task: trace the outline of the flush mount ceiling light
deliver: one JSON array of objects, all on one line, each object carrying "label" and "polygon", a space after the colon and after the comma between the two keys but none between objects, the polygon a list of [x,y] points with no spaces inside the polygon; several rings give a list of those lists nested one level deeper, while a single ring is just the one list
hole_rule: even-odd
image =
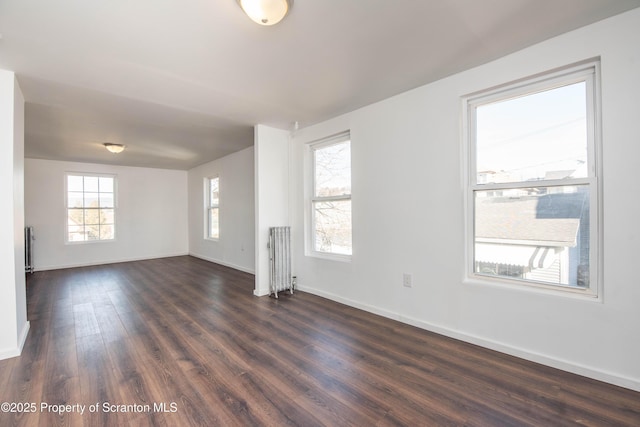
[{"label": "flush mount ceiling light", "polygon": [[245,13],[255,22],[261,25],[268,26],[274,25],[281,21],[287,14],[293,4],[293,0],[236,0]]},{"label": "flush mount ceiling light", "polygon": [[116,154],[121,152],[124,150],[125,146],[121,144],[108,143],[104,143],[105,148],[110,152]]}]

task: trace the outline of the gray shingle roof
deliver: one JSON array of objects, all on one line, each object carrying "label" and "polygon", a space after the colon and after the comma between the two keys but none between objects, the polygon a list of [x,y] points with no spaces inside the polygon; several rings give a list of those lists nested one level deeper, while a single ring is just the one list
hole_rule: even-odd
[{"label": "gray shingle roof", "polygon": [[488,198],[477,198],[476,203],[476,215],[475,230],[476,238],[481,241],[491,241],[502,240],[539,245],[552,246],[575,246],[581,217],[585,214],[588,203],[587,192],[563,193],[536,196]]}]

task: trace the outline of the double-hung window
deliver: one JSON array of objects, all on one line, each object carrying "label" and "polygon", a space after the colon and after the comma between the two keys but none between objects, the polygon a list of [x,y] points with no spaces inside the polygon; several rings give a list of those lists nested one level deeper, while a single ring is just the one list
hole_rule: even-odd
[{"label": "double-hung window", "polygon": [[310,145],[312,164],[312,185],[310,233],[310,248],[312,253],[320,255],[328,255],[337,258],[347,259],[352,253],[351,181],[351,144],[349,132],[337,136],[318,141]]},{"label": "double-hung window", "polygon": [[205,199],[206,201],[206,231],[205,236],[209,239],[219,239],[220,233],[219,210],[220,197],[219,186],[220,182],[218,177],[213,177],[205,179],[206,195]]},{"label": "double-hung window", "polygon": [[598,104],[598,63],[591,62],[466,98],[468,163],[467,212],[467,254],[468,276],[478,279],[528,285],[598,296],[599,241]]},{"label": "double-hung window", "polygon": [[107,175],[92,175],[69,173],[66,176],[66,238],[67,242],[77,242],[115,240],[115,177]]}]

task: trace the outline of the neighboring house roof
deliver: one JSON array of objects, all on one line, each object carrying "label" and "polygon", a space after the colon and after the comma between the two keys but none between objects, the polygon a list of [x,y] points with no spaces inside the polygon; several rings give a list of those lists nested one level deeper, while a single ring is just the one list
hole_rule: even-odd
[{"label": "neighboring house roof", "polygon": [[577,171],[574,169],[570,170],[564,170],[550,171],[546,172],[545,176],[545,180],[560,179],[565,179],[570,177]]},{"label": "neighboring house roof", "polygon": [[518,244],[555,247],[559,246],[570,247],[575,246],[581,218],[584,214],[584,210],[587,199],[586,192],[549,194],[539,196],[507,197],[489,197],[476,199],[476,213],[475,232],[477,241],[484,242],[499,242],[505,244]]}]

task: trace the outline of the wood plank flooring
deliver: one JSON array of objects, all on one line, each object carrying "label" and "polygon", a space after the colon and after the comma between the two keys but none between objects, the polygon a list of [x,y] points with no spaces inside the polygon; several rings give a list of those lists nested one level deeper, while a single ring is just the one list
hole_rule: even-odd
[{"label": "wood plank flooring", "polygon": [[[21,357],[0,361],[0,402],[36,403],[35,412],[0,412],[0,426],[465,426],[640,426],[640,393],[563,372],[441,336],[301,292],[278,299],[252,296],[253,276],[188,256],[36,273],[28,277],[28,316],[32,326]],[[85,405],[84,414],[60,411],[56,405]]]}]

